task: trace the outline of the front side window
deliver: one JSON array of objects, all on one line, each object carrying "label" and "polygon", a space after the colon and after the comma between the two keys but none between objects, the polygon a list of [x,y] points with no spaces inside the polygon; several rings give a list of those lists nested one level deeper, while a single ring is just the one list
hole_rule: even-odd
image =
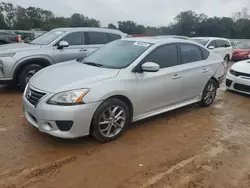
[{"label": "front side window", "polygon": [[68,42],[70,46],[75,45],[84,45],[84,33],[82,32],[76,32],[68,34],[66,37],[65,36],[63,40]]},{"label": "front side window", "polygon": [[47,45],[51,43],[64,34],[67,31],[53,30],[51,31],[50,31],[46,33],[41,35],[29,43],[32,43],[30,44],[43,45]]},{"label": "front side window", "polygon": [[178,64],[178,60],[177,45],[173,44],[171,44],[167,45],[161,46],[157,48],[146,57],[142,62],[142,63],[149,62],[153,62],[159,64],[160,68],[164,68],[168,67],[175,66]]},{"label": "front side window", "polygon": [[100,32],[86,32],[87,38],[87,44],[91,45],[104,44],[108,43],[109,42],[108,35],[106,33]]},{"label": "front side window", "polygon": [[90,55],[83,59],[82,63],[90,65],[95,66],[106,68],[120,69],[125,68],[135,61],[139,56],[152,46],[152,44],[150,43],[134,41],[118,40],[117,40],[105,45],[92,53]]},{"label": "front side window", "polygon": [[230,47],[231,46],[228,41],[222,40],[216,40],[217,47],[221,48]]},{"label": "front side window", "polygon": [[202,54],[200,48],[197,46],[189,44],[180,44],[180,51],[182,59],[182,62],[183,64],[195,62],[203,60]]},{"label": "front side window", "polygon": [[213,41],[212,41],[208,44],[208,48],[211,47],[217,48],[216,47],[216,43],[214,39]]}]

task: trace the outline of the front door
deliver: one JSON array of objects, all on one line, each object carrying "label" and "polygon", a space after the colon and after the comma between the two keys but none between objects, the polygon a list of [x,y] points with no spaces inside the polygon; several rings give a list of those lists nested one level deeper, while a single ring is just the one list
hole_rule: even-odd
[{"label": "front door", "polygon": [[62,49],[58,49],[57,46],[54,46],[54,59],[56,63],[72,60],[83,57],[87,55],[88,51],[85,45],[84,32],[74,32],[69,34],[62,39],[63,41],[67,41],[69,43],[69,47],[66,47]]},{"label": "front door", "polygon": [[160,70],[157,72],[148,72],[136,73],[137,78],[138,82],[137,95],[139,100],[135,108],[135,116],[138,116],[138,120],[139,118],[151,113],[156,112],[169,106],[177,104],[181,100],[182,80],[182,76],[180,71],[178,63],[178,59],[177,46],[174,44],[167,44],[169,45],[164,45],[157,48],[152,52],[141,62],[139,66],[144,63],[148,62],[152,62],[156,63],[160,65]]}]

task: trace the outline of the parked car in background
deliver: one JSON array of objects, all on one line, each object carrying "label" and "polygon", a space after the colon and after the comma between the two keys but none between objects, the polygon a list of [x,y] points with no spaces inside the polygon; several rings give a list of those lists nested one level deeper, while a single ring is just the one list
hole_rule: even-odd
[{"label": "parked car in background", "polygon": [[16,33],[8,32],[0,31],[0,45],[12,43],[18,43],[22,40],[21,39],[20,35],[14,34]]},{"label": "parked car in background", "polygon": [[[250,94],[250,60],[243,60],[245,61],[241,61],[234,64],[232,66],[229,70],[227,74],[226,81],[226,86],[228,90],[231,90],[246,94]],[[250,54],[249,57],[250,59]]]},{"label": "parked car in background", "polygon": [[132,38],[117,40],[106,45],[86,57],[80,62],[74,60],[64,63],[52,66],[42,70],[32,77],[24,92],[23,101],[25,116],[30,123],[41,131],[54,136],[64,138],[76,138],[91,134],[97,139],[103,142],[111,141],[117,138],[125,131],[128,124],[146,118],[194,103],[198,103],[202,106],[210,106],[213,102],[215,98],[217,89],[225,76],[225,69],[222,58],[214,53],[210,53],[207,49],[200,45],[189,40],[172,38],[162,39],[144,38]]},{"label": "parked car in background", "polygon": [[232,60],[235,61],[244,60],[249,59],[250,51],[250,43],[248,42],[249,43],[245,42],[241,42],[243,43],[240,43],[236,45],[235,46],[233,51]]},{"label": "parked car in background", "polygon": [[233,48],[229,40],[224,38],[210,37],[194,37],[189,39],[197,42],[201,44],[207,48],[211,51],[212,51],[218,54],[228,63],[232,57],[233,49]]},{"label": "parked car in background", "polygon": [[5,45],[0,47],[0,83],[5,84],[9,82],[13,82],[18,85],[22,89],[24,89],[30,78],[37,72],[43,68],[53,64],[76,59],[81,58],[85,56],[94,51],[103,45],[107,43],[127,36],[119,30],[106,29],[102,28],[58,28],[44,34],[40,36],[32,41],[28,43],[11,44]]}]

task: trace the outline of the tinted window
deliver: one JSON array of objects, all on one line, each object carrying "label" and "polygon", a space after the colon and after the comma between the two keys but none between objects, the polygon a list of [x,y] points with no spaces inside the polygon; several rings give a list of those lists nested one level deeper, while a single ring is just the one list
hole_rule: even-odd
[{"label": "tinted window", "polygon": [[153,45],[150,43],[131,41],[121,40],[117,40],[107,44],[95,51],[85,58],[84,58],[82,62],[85,63],[92,63],[99,64],[100,67],[118,69],[124,68],[128,66],[132,63],[144,52]]},{"label": "tinted window", "polygon": [[105,44],[109,42],[109,41],[108,37],[106,33],[98,32],[87,32],[87,44]]},{"label": "tinted window", "polygon": [[200,49],[202,53],[203,60],[207,59],[210,53],[209,51],[203,48],[200,48]]},{"label": "tinted window", "polygon": [[178,64],[177,46],[173,44],[174,45],[165,45],[157,48],[146,57],[143,61],[143,63],[148,62],[154,62],[160,65],[160,68],[162,68],[174,66]]},{"label": "tinted window", "polygon": [[189,44],[180,44],[180,50],[182,59],[182,63],[184,64],[194,62],[203,60],[202,54],[200,48],[197,46]]},{"label": "tinted window", "polygon": [[65,36],[63,40],[68,42],[70,46],[71,45],[83,45],[84,43],[84,33],[82,32],[75,32],[70,34],[69,33],[66,37]]},{"label": "tinted window", "polygon": [[230,47],[231,46],[229,42],[224,40],[216,40],[217,47]]},{"label": "tinted window", "polygon": [[216,47],[216,42],[214,40],[212,41],[208,44],[208,47],[213,46],[215,49]]},{"label": "tinted window", "polygon": [[109,40],[110,42],[116,40],[121,39],[121,36],[116,34],[107,33],[107,34],[109,38]]}]

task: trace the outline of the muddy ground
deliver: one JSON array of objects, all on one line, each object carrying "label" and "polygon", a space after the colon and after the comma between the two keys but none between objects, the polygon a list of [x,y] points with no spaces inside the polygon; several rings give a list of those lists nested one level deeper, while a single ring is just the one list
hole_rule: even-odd
[{"label": "muddy ground", "polygon": [[112,143],[102,144],[89,137],[73,140],[65,140],[54,138],[39,132],[24,119],[21,106],[21,93],[17,90],[5,87],[0,93],[0,188],[8,188],[23,187],[32,188],[46,188],[50,187],[67,188],[134,188],[143,187],[168,188],[250,188],[250,97],[228,92],[222,87],[219,91],[214,105],[208,108],[204,108],[194,105],[163,114],[131,125],[124,135],[118,140]]}]

